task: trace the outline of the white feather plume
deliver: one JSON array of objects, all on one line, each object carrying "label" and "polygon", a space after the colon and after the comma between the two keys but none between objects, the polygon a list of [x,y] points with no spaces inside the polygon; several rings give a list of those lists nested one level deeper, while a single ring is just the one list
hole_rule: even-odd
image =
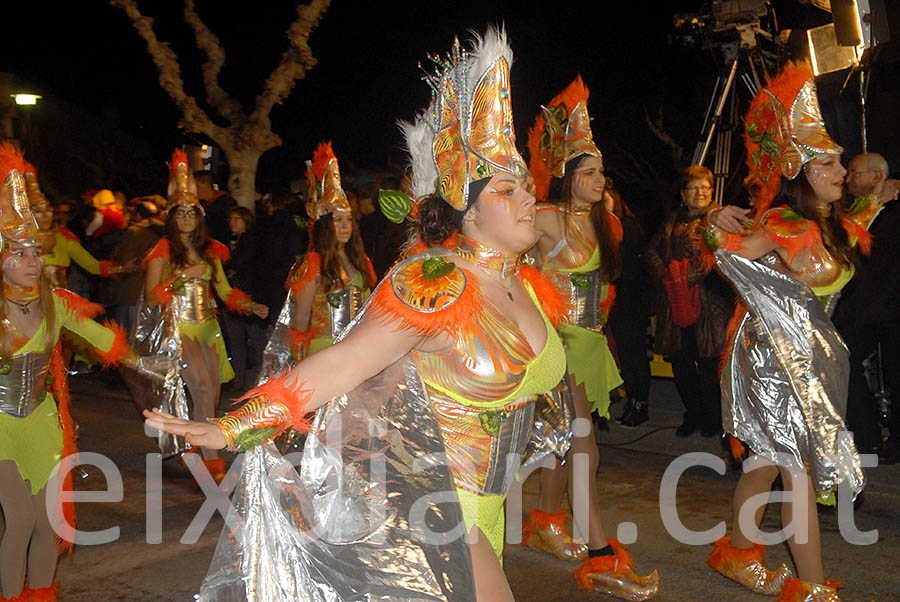
[{"label": "white feather plume", "polygon": [[498,58],[502,57],[506,59],[508,66],[512,68],[513,58],[513,52],[508,42],[505,25],[501,24],[497,26],[489,26],[483,36],[474,30],[470,31],[472,38],[470,45],[470,55],[469,68],[467,76],[467,85],[469,94],[473,93],[481,77],[492,65]]},{"label": "white feather plume", "polygon": [[434,138],[434,134],[425,118],[419,117],[412,123],[399,120],[398,125],[401,130],[409,157],[411,176],[411,192],[417,199],[422,199],[432,194],[435,189],[435,182],[438,176],[438,172],[434,162],[432,145]]}]

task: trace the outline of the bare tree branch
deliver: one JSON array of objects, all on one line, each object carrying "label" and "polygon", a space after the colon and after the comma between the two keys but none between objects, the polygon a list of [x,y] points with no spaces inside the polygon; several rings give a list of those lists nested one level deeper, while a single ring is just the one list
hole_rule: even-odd
[{"label": "bare tree branch", "polygon": [[660,105],[657,112],[657,118],[654,122],[650,117],[646,107],[643,107],[646,122],[652,134],[657,138],[665,145],[671,149],[673,164],[677,166],[680,162],[684,154],[684,149],[674,138],[665,131],[663,120],[663,107]]},{"label": "bare tree branch", "polygon": [[134,0],[110,0],[111,4],[123,10],[132,21],[134,27],[147,43],[148,51],[158,69],[160,85],[169,95],[182,113],[182,126],[189,130],[205,133],[214,139],[225,137],[225,130],[216,125],[198,105],[193,97],[186,94],[177,57],[168,44],[159,40],[153,31],[153,19],[141,14]]},{"label": "bare tree branch", "polygon": [[225,51],[222,47],[218,38],[206,25],[196,12],[194,0],[185,0],[184,18],[194,31],[197,47],[205,52],[207,60],[202,67],[202,75],[208,104],[223,118],[231,123],[246,121],[246,116],[240,103],[223,89],[219,84],[218,78],[225,61]]},{"label": "bare tree branch", "polygon": [[288,27],[287,34],[289,44],[288,49],[284,52],[280,63],[272,72],[266,82],[262,93],[257,96],[255,109],[250,117],[251,121],[268,126],[270,112],[275,103],[281,103],[290,93],[297,79],[302,79],[307,71],[315,66],[317,62],[308,44],[309,35],[318,26],[322,15],[330,5],[330,0],[312,0],[309,4],[298,6],[298,18]]}]

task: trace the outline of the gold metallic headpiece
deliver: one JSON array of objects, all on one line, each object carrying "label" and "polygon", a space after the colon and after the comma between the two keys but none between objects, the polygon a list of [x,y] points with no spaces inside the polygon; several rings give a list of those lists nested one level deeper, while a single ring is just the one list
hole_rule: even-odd
[{"label": "gold metallic headpiece", "polygon": [[350,213],[351,208],[345,192],[342,188],[338,162],[330,142],[321,142],[315,151],[312,161],[307,161],[307,199],[306,208],[308,217],[314,221],[329,213],[335,212]]},{"label": "gold metallic headpiece", "polygon": [[797,178],[804,164],[819,155],[839,155],[844,151],[827,133],[821,114],[812,72],[807,64],[787,63],[783,69],[752,101],[745,122],[745,143],[749,176],[746,183],[749,189],[759,188],[755,195],[755,212],[765,211],[778,192],[780,175],[790,179]]},{"label": "gold metallic headpiece", "polygon": [[537,200],[546,200],[549,189],[551,176],[561,178],[565,176],[565,166],[567,162],[585,154],[602,158],[602,154],[594,143],[587,108],[589,92],[580,75],[545,107],[541,106],[541,112],[529,132],[528,144],[530,152],[530,161],[529,168],[535,180]]},{"label": "gold metallic headpiece", "polygon": [[29,205],[24,175],[25,165],[21,152],[9,143],[1,143],[0,148],[0,172],[3,178],[3,183],[0,189],[0,241],[4,246],[8,242],[13,241],[26,246],[35,246],[39,244],[39,231]]},{"label": "gold metallic headpiece", "polygon": [[24,175],[26,187],[26,193],[30,206],[34,208],[47,206],[50,204],[49,201],[42,192],[39,185],[37,173],[33,165],[25,160],[24,165],[25,170]]},{"label": "gold metallic headpiece", "polygon": [[198,198],[196,184],[185,153],[182,149],[176,149],[169,164],[170,173],[167,196],[170,210],[179,205],[199,207],[201,214],[205,212]]},{"label": "gold metallic headpiece", "polygon": [[[413,191],[416,196],[423,196],[434,190],[455,209],[462,211],[467,209],[470,183],[504,172],[520,177],[527,175],[527,166],[516,149],[509,83],[509,68],[512,61],[512,52],[507,42],[505,30],[490,28],[483,37],[475,36],[471,51],[464,50],[457,39],[447,59],[431,58],[438,70],[425,78],[433,89],[432,103],[416,124],[403,126],[413,164]],[[429,142],[432,161],[429,166],[424,151]]]}]

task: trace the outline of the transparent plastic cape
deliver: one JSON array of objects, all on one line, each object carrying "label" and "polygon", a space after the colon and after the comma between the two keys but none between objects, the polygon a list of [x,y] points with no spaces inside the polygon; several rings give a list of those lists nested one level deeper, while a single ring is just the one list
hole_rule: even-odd
[{"label": "transparent plastic cape", "polygon": [[[273,443],[262,445],[244,454],[242,470],[223,532],[197,599],[203,602],[249,602],[430,600],[470,602],[475,599],[470,556],[464,537],[465,525],[440,432],[427,391],[409,354],[345,395],[337,397],[318,410],[302,451],[282,456]],[[367,313],[369,302],[337,339],[344,337]],[[531,461],[548,454],[548,449],[530,447]],[[542,430],[561,423],[556,417],[542,420]]]},{"label": "transparent plastic cape", "polygon": [[732,283],[748,310],[738,328],[722,369],[723,420],[725,429],[762,457],[795,470],[808,472],[817,491],[822,494],[832,491],[840,482],[849,485],[855,497],[864,487],[864,478],[851,434],[844,424],[849,377],[848,351],[819,300],[804,283],[763,264],[720,249],[715,255],[719,269]]},{"label": "transparent plastic cape", "polygon": [[289,288],[285,302],[279,314],[263,352],[260,373],[256,385],[261,384],[267,381],[272,374],[279,374],[293,367],[289,328],[292,322],[293,314],[293,293]]},{"label": "transparent plastic cape", "polygon": [[[135,320],[130,336],[130,344],[140,356],[166,356],[172,360],[164,382],[146,377],[130,370],[121,372],[137,404],[143,408],[159,407],[164,411],[179,417],[190,419],[192,414],[190,402],[181,376],[182,364],[182,345],[176,324],[175,316],[180,314],[178,304],[183,302],[177,294],[164,306],[148,307],[142,292],[138,302]],[[179,454],[189,447],[182,437],[158,431],[157,440],[163,459]]]}]

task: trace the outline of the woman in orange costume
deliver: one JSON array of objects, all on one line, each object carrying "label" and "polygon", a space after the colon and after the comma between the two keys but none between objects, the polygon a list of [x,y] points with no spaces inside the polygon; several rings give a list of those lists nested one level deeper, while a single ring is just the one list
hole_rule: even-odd
[{"label": "woman in orange costume", "polygon": [[[147,413],[150,426],[185,435],[195,444],[242,449],[256,445],[290,425],[302,426],[307,412],[322,405],[303,457],[302,481],[324,473],[318,460],[345,454],[334,476],[363,484],[348,499],[338,491],[327,508],[317,506],[316,517],[289,503],[284,518],[292,524],[290,545],[253,544],[262,563],[282,562],[276,552],[290,549],[291,587],[284,591],[285,580],[271,586],[255,565],[242,572],[229,569],[248,543],[228,532],[199,599],[212,600],[219,591],[251,588],[270,601],[297,599],[310,589],[335,599],[392,597],[408,599],[511,601],[512,595],[502,570],[503,504],[526,445],[537,395],[557,384],[564,371],[564,352],[551,319],[559,319],[565,305],[555,288],[534,269],[521,264],[519,256],[535,243],[534,199],[526,166],[515,148],[507,69],[512,57],[503,31],[489,30],[469,54],[457,43],[452,54],[429,79],[435,91],[433,104],[405,133],[413,160],[413,192],[419,199],[434,193],[420,208],[420,231],[432,233],[425,241],[434,245],[459,231],[457,250],[436,247],[402,261],[386,276],[343,339],[302,361],[286,376],[263,384],[248,404],[213,425],[188,422],[157,412]],[[453,526],[453,536],[439,544],[416,530],[422,526],[411,518],[424,497],[437,495],[448,501],[432,519]],[[341,445],[322,448],[319,442],[335,412],[343,425]],[[269,445],[252,448],[244,465],[256,475],[259,460],[276,467]],[[369,482],[368,460],[386,454],[385,479]],[[237,494],[243,504],[244,496],[292,479],[255,480]],[[351,529],[368,496],[388,513],[365,513],[361,529]],[[329,531],[313,541],[301,537],[308,519]],[[413,466],[427,458],[448,460],[439,470],[415,470]],[[271,505],[261,499],[250,504],[251,529],[256,532],[259,504]],[[379,419],[355,426],[354,413]],[[273,505],[282,507],[297,494],[292,490]],[[390,395],[386,403],[377,402],[379,392]],[[460,107],[462,124],[450,107]],[[448,533],[429,524],[429,532]]]},{"label": "woman in orange costume", "polygon": [[67,271],[73,260],[84,270],[94,275],[109,277],[134,269],[131,265],[121,265],[109,260],[98,261],[82,246],[77,236],[63,226],[54,225],[52,206],[41,191],[36,170],[31,164],[26,162],[25,175],[27,193],[36,222],[40,231],[44,260],[44,271],[53,287],[68,288]]},{"label": "woman in orange costume", "polygon": [[[554,196],[561,204],[538,204],[535,224],[539,234],[536,249],[543,270],[568,295],[570,310],[559,331],[566,346],[567,378],[555,392],[574,406],[574,414],[592,428],[574,435],[565,465],[541,469],[540,508],[532,510],[525,531],[525,544],[563,559],[584,560],[574,574],[580,588],[605,593],[632,600],[646,600],[658,592],[659,578],[655,571],[647,578],[633,573],[631,560],[616,539],[607,539],[601,522],[596,477],[599,457],[590,416],[593,411],[608,419],[609,391],[623,383],[602,330],[614,298],[614,288],[608,283],[620,276],[621,264],[618,247],[623,235],[620,221],[604,207],[605,178],[602,154],[593,142],[587,107],[589,92],[579,76],[543,109],[529,135],[530,167],[535,179],[538,199],[544,201]],[[571,508],[583,507],[579,495],[586,495],[587,518],[579,527],[588,543],[575,543],[565,530],[566,513],[559,508],[567,482]],[[576,474],[574,457],[588,457],[587,469]],[[550,190],[553,184],[559,187],[555,194]]]},{"label": "woman in orange costume", "polygon": [[329,143],[320,143],[307,169],[308,196],[306,213],[313,222],[310,250],[291,271],[286,284],[291,293],[292,312],[290,326],[294,359],[301,359],[331,344],[339,332],[347,326],[362,306],[377,282],[372,264],[365,253],[359,229],[341,185],[337,159]]},{"label": "woman in orange costume", "polygon": [[[265,319],[269,308],[252,301],[246,293],[230,286],[225,276],[222,263],[230,257],[226,246],[209,238],[206,231],[202,207],[198,201],[186,155],[177,149],[170,164],[169,206],[166,224],[167,233],[144,258],[146,304],[151,307],[173,303],[177,314],[175,321],[181,338],[184,367],[181,374],[191,395],[194,417],[199,420],[214,418],[219,399],[221,383],[228,382],[234,376],[217,319],[210,284],[230,310]],[[225,461],[213,450],[203,449],[201,453],[208,470],[218,481],[225,476]]]},{"label": "woman in orange costume", "polygon": [[[753,222],[743,221],[747,212],[730,206],[713,211],[709,222],[728,230],[711,229],[708,243],[716,250],[716,266],[731,281],[743,302],[733,318],[721,376],[724,429],[734,437],[736,455],[741,454],[740,441],[750,450],[755,467],[743,473],[734,492],[732,535],[717,541],[708,561],[713,569],[756,592],[779,596],[779,602],[836,602],[838,582],[824,577],[816,503],[833,504],[838,485],[844,485],[854,496],[863,489],[864,479],[852,437],[844,425],[849,367],[846,348],[828,317],[838,292],[853,277],[855,245],[866,250],[869,236],[865,229],[882,203],[871,198],[843,213],[839,208],[846,171],[839,161],[842,150],[825,132],[810,68],[789,65],[754,99],[747,117],[745,137],[750,175],[747,183],[755,203]],[[741,509],[768,492],[779,473],[791,500],[782,506],[783,526],[794,529],[787,537],[799,578],[793,578],[787,565],[773,572],[765,568],[764,549],[758,540],[764,504],[755,508],[750,520],[739,521]]]},{"label": "woman in orange costume", "polygon": [[[141,363],[129,352],[124,333],[115,324],[102,326],[90,319],[103,309],[65,290],[53,288],[45,271],[42,276],[43,255],[39,232],[25,195],[25,166],[20,153],[6,144],[0,147],[0,173],[4,177],[0,194],[0,223],[2,290],[0,297],[0,503],[5,521],[0,550],[0,600],[56,600],[55,570],[59,548],[70,549],[71,541],[59,541],[54,526],[65,531],[73,526],[74,512],[71,502],[63,506],[64,525],[48,515],[47,508],[54,507],[58,492],[46,486],[61,459],[76,451],[65,372],[59,341],[62,328],[78,334],[96,349],[105,367],[122,361],[136,369]],[[62,486],[71,490],[71,477],[67,475]]]}]

